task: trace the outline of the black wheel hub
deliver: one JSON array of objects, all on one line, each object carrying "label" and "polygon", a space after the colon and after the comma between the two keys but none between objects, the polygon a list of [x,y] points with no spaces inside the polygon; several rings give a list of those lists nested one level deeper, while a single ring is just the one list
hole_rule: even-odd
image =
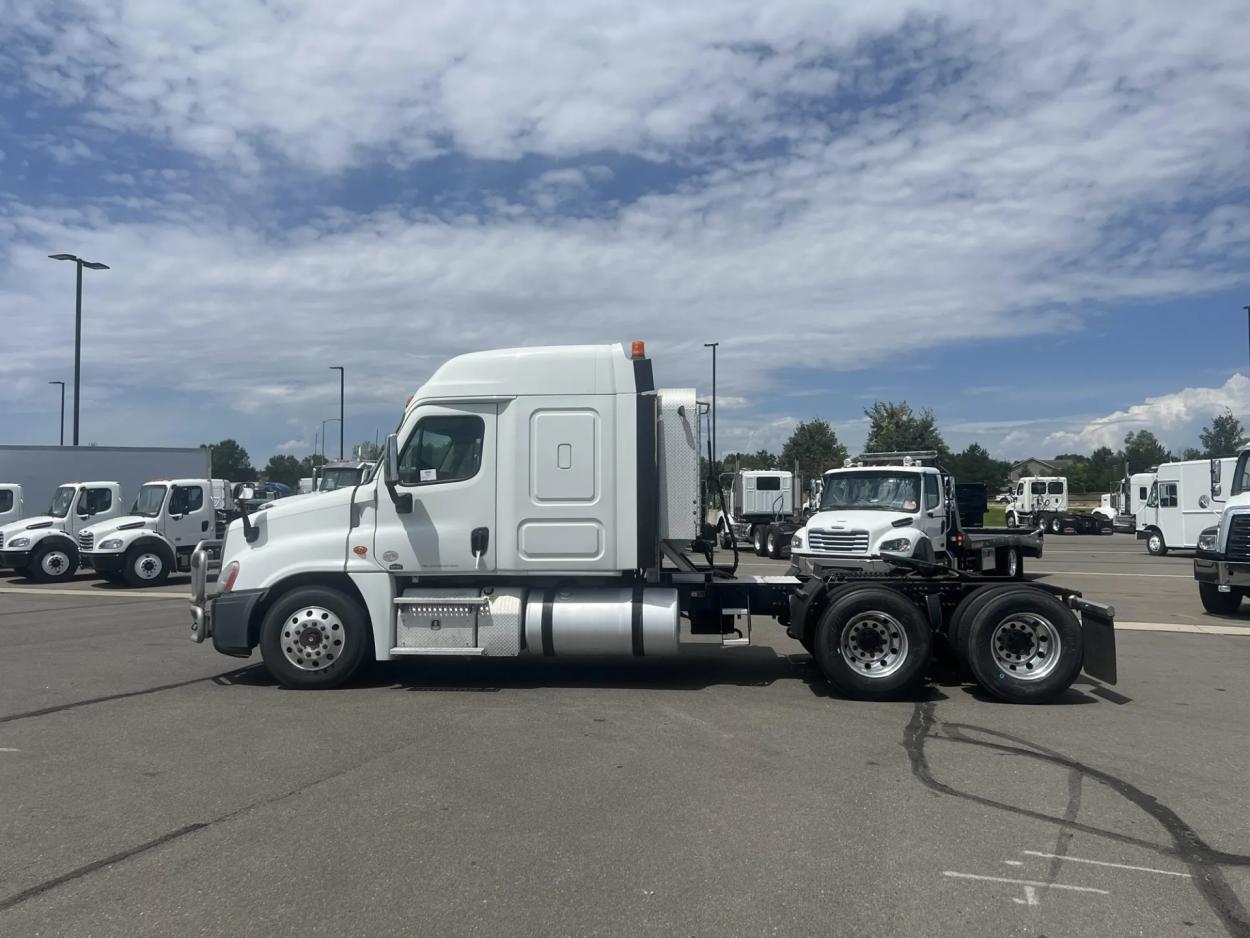
[{"label": "black wheel hub", "polygon": [[1026,631],[1014,629],[1006,632],[1003,638],[1006,652],[1013,655],[1024,656],[1029,654],[1033,649],[1034,640],[1031,634]]},{"label": "black wheel hub", "polygon": [[863,651],[869,655],[874,655],[879,653],[885,648],[885,641],[882,635],[878,632],[872,629],[861,629],[860,633],[857,637],[858,644]]},{"label": "black wheel hub", "polygon": [[311,650],[315,650],[321,646],[323,642],[323,637],[320,631],[316,627],[308,626],[301,631],[298,637],[298,642],[301,647]]}]

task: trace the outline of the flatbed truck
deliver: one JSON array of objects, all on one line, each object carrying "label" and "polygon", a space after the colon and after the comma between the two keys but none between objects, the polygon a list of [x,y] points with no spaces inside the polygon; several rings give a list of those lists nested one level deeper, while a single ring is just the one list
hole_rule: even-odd
[{"label": "flatbed truck", "polygon": [[[1009,701],[1053,700],[1084,671],[1108,683],[1115,680],[1114,611],[1067,588],[970,573],[921,559],[899,557],[883,576],[840,570],[823,575],[744,576],[715,561],[716,530],[702,519],[698,403],[694,390],[657,390],[643,342],[627,347],[609,345],[513,349],[466,354],[447,361],[413,395],[372,479],[312,498],[286,500],[230,524],[223,542],[201,543],[192,556],[191,638],[229,656],[248,657],[258,648],[265,667],[285,687],[314,689],[340,686],[367,662],[438,656],[642,656],[679,654],[687,635],[715,636],[727,650],[751,644],[753,617],[776,617],[813,656],[833,688],[850,697],[876,699],[912,692],[926,678],[936,644],[947,642],[985,690]],[[219,548],[222,568],[214,590],[207,588],[208,557]]]}]

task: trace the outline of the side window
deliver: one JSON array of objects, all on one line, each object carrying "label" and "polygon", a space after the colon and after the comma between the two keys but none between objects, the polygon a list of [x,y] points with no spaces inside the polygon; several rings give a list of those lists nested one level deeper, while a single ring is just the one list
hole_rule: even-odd
[{"label": "side window", "polygon": [[1175,483],[1166,483],[1160,487],[1160,507],[1177,507],[1178,503],[1178,485]]},{"label": "side window", "polygon": [[940,498],[938,480],[937,476],[932,474],[925,474],[924,479],[925,501],[927,511],[939,507],[940,503]]},{"label": "side window", "polygon": [[13,509],[14,501],[14,493],[9,490],[0,491],[0,513],[4,512],[8,512]]},{"label": "side window", "polygon": [[189,514],[198,511],[203,507],[204,501],[203,489],[198,486],[175,486],[171,496],[169,510],[171,514]]},{"label": "side window", "polygon": [[781,491],[781,478],[774,476],[772,477],[760,477],[756,479],[757,490],[762,491]]},{"label": "side window", "polygon": [[1022,482],[1018,484],[1016,492],[1017,496],[1023,496],[1024,492],[1024,483]]},{"label": "side window", "polygon": [[1158,491],[1159,487],[1157,482],[1152,484],[1150,490],[1147,502],[1146,501],[1147,507],[1158,507]]},{"label": "side window", "polygon": [[1144,502],[1148,495],[1147,488],[1144,486],[1139,487],[1139,492],[1138,499]]},{"label": "side window", "polygon": [[112,506],[112,494],[111,490],[103,488],[84,489],[82,505],[80,510],[92,515],[110,510]]},{"label": "side window", "polygon": [[1064,491],[1064,483],[1058,480],[1049,482],[1047,487],[1050,495],[1061,495]]},{"label": "side window", "polygon": [[1032,495],[1044,495],[1046,492],[1046,483],[1037,481],[1031,483],[1030,490]]},{"label": "side window", "polygon": [[460,481],[475,477],[480,467],[484,440],[485,424],[478,416],[432,416],[421,419],[406,443],[400,455],[399,484],[414,485]]}]

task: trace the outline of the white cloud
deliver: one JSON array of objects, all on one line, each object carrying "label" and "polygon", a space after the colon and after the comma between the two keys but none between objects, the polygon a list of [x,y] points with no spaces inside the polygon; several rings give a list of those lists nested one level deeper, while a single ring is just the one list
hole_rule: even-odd
[{"label": "white cloud", "polygon": [[1236,373],[1220,387],[1189,387],[1173,393],[1148,398],[1143,402],[1089,421],[1077,430],[1052,432],[1043,443],[1057,451],[1074,451],[1089,452],[1101,445],[1116,449],[1122,446],[1125,434],[1142,429],[1150,430],[1176,452],[1197,444],[1199,429],[1227,408],[1244,421],[1250,412],[1250,378]]},{"label": "white cloud", "polygon": [[290,454],[305,453],[311,450],[312,447],[309,441],[301,439],[290,439],[274,447],[275,452],[281,454]]},{"label": "white cloud", "polygon": [[[1250,212],[1242,203],[1250,62],[1241,3],[1081,5],[1077,7],[882,2],[845,9],[799,1],[763,14],[757,2],[552,4],[542,9],[482,4],[322,3],[79,4],[67,11],[25,1],[0,26],[0,43],[31,98],[72,106],[94,130],[138,135],[196,156],[201,171],[255,190],[243,214],[212,203],[184,170],[109,165],[115,179],[132,174],[148,200],[58,204],[55,199],[0,202],[0,302],[9,388],[31,388],[65,360],[67,278],[44,254],[67,249],[101,257],[115,269],[89,276],[84,304],[90,381],[123,391],[141,384],[196,394],[219,413],[322,420],[338,397],[325,365],[347,365],[350,408],[394,409],[444,357],[470,349],[516,344],[647,339],[663,385],[707,384],[706,339],[720,339],[721,388],[762,410],[778,372],[799,361],[812,370],[865,368],[948,342],[1068,331],[1082,326],[1085,306],[1207,292],[1245,282]],[[588,164],[540,172],[513,202],[493,194],[455,214],[403,208],[361,214],[333,205],[288,229],[276,179],[318,189],[321,174],[416,162],[434,153],[504,161],[532,155]],[[678,182],[598,214],[558,213],[608,183],[604,162],[623,154],[668,165]],[[742,445],[774,445],[786,419],[766,413],[742,424]]]}]

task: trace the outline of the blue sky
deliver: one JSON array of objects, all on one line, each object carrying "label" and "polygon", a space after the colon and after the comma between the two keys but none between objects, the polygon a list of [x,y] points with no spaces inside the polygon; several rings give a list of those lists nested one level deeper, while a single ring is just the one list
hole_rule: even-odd
[{"label": "blue sky", "polygon": [[8,2],[0,24],[0,351],[6,369],[0,442],[54,441],[58,399],[46,381],[72,377],[73,268],[45,258],[62,250],[109,262],[113,270],[87,274],[82,439],[107,444],[193,444],[234,435],[262,462],[274,451],[304,454],[338,402],[334,363],[348,367],[348,441],[370,439],[392,427],[404,399],[442,359],[462,351],[505,345],[647,339],[661,383],[710,389],[706,341],[720,340],[721,449],[778,447],[798,420],[824,416],[853,447],[863,440],[862,410],[878,397],[933,407],[952,445],[978,440],[1005,457],[1088,449],[1148,426],[1179,451],[1221,407],[1250,414],[1245,312],[1249,247],[1250,29],[1239,3],[1156,4],[1106,3],[995,10],[954,2],[875,3],[833,11],[827,3],[681,5],[640,3],[416,5],[370,0],[350,4]]}]

